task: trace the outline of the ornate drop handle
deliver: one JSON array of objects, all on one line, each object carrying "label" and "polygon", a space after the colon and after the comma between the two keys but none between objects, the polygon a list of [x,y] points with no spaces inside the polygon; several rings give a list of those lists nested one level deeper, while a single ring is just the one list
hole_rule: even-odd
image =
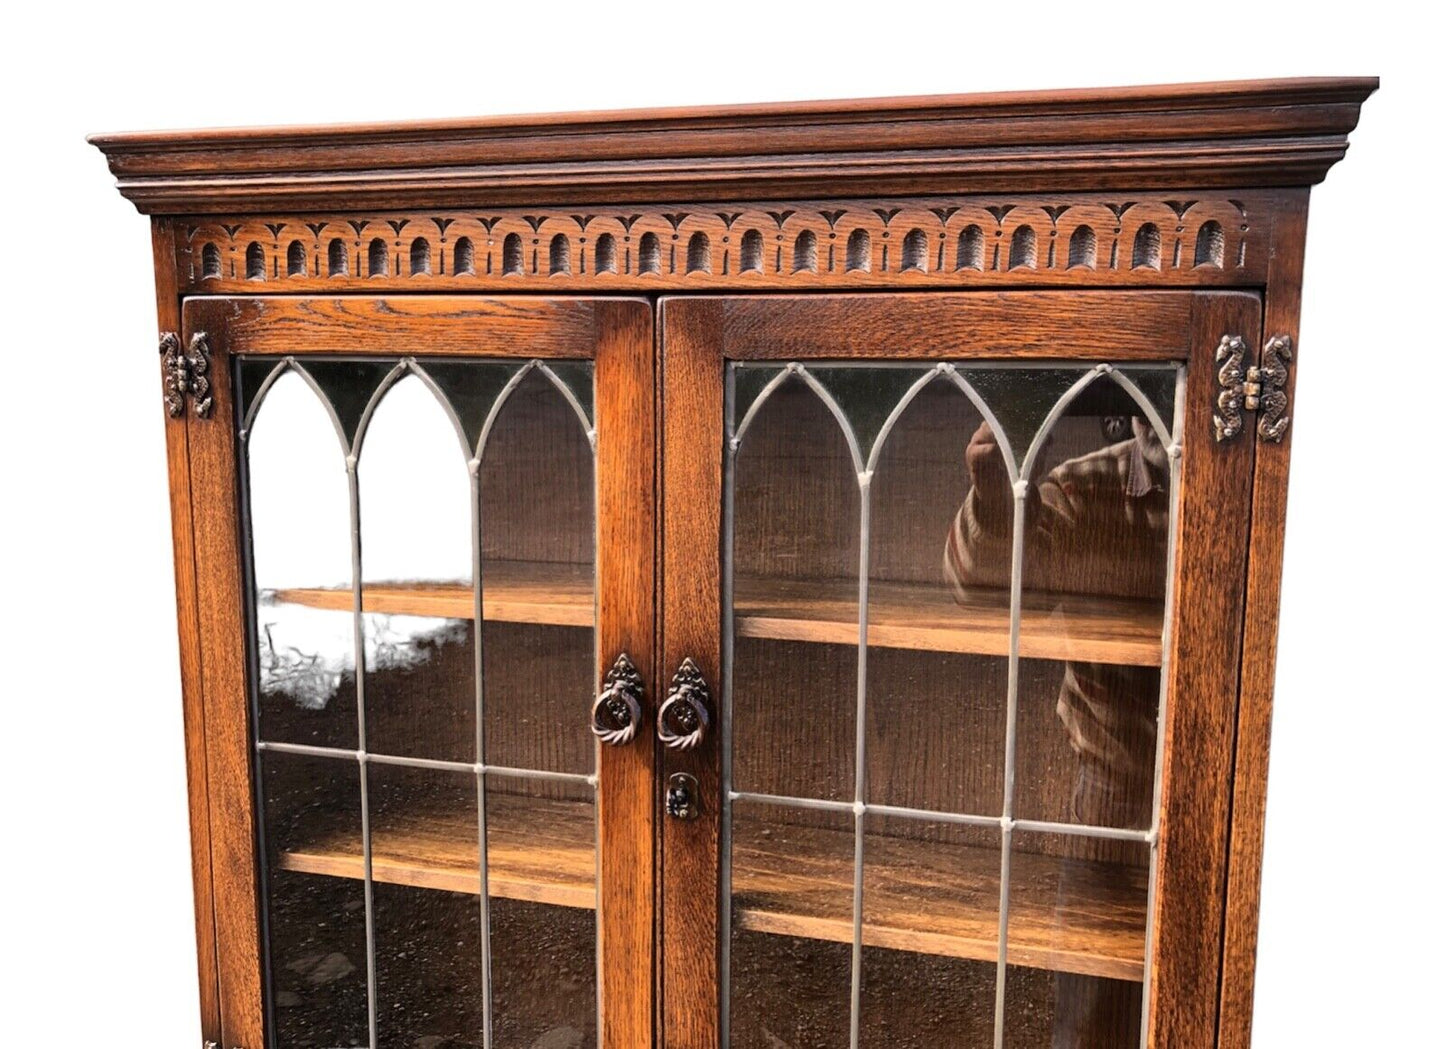
[{"label": "ornate drop handle", "polygon": [[591,730],[603,743],[614,746],[624,745],[634,738],[642,716],[641,707],[643,688],[641,675],[626,653],[621,653],[606,676],[603,687],[594,702],[591,715]]},{"label": "ornate drop handle", "polygon": [[657,712],[657,735],[662,744],[670,749],[683,750],[694,748],[703,738],[710,721],[710,692],[698,667],[691,658],[686,658],[674,675],[667,697]]}]

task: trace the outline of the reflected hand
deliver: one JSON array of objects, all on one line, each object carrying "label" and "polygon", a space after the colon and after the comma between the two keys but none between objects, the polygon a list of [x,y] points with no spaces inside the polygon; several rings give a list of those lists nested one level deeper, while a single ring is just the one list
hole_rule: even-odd
[{"label": "reflected hand", "polygon": [[974,491],[975,511],[981,525],[995,526],[1008,521],[1012,497],[1008,471],[1002,451],[989,425],[984,421],[972,435],[965,454],[967,468]]}]

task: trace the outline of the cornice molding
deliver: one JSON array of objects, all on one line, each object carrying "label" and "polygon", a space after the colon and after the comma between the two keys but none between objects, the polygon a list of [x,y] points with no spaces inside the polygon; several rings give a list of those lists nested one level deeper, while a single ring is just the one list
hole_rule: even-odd
[{"label": "cornice molding", "polygon": [[773,200],[1140,189],[1302,186],[1317,183],[1344,154],[1362,103],[1379,85],[1375,78],[1332,78],[1150,87],[530,116],[412,123],[96,135],[89,140],[104,152],[121,192],[144,213],[195,215],[296,211],[615,203]]}]

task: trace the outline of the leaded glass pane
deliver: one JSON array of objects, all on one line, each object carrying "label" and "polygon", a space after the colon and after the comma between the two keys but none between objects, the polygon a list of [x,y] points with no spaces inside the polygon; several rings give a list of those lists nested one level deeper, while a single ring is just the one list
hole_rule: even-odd
[{"label": "leaded glass pane", "polygon": [[366,671],[367,748],[374,753],[465,761],[475,758],[476,693],[473,670],[471,495],[466,453],[453,417],[417,375],[406,375],[383,391],[366,428],[357,465],[362,577],[362,633]]},{"label": "leaded glass pane", "polygon": [[730,1044],[874,1046],[1137,1045],[1140,1027],[1158,737],[1159,691],[1178,450],[1173,443],[1177,366],[1103,362],[1040,366],[975,361],[896,364],[780,362],[731,366],[725,574],[731,630],[724,656],[725,885],[730,893],[724,963]]},{"label": "leaded glass pane", "polygon": [[[246,440],[247,498],[257,675],[257,730],[263,740],[354,749],[357,745],[356,660],[350,595],[353,575],[346,453],[325,404],[299,371],[287,369],[273,382],[254,417]],[[325,595],[327,600],[297,600],[302,595]]]},{"label": "leaded glass pane", "polygon": [[594,676],[594,478],[590,362],[302,357],[237,362],[247,521],[246,556],[254,586],[252,632],[268,955],[267,1022],[279,1046],[594,1046],[597,1038],[595,746],[586,726]]}]

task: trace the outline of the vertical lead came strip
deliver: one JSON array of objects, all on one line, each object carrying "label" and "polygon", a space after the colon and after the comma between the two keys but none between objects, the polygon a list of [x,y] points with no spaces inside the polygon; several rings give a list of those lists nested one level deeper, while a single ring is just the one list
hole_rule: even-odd
[{"label": "vertical lead came strip", "polygon": [[[253,741],[255,745],[253,797],[256,825],[258,881],[263,902],[260,908],[262,983],[267,999],[263,1010],[265,1027],[270,1044],[277,1044],[270,936],[270,876],[268,867],[263,758],[261,752],[260,679],[254,554],[250,505],[249,432],[243,420],[237,432],[238,452],[238,507],[240,522],[243,585],[247,611],[245,621],[248,668],[250,676],[248,689]],[[241,390],[239,358],[232,379],[232,390]],[[288,365],[278,365],[277,373]]]},{"label": "vertical lead came strip", "polygon": [[474,690],[475,745],[478,839],[479,921],[479,948],[482,977],[482,1037],[484,1049],[491,1049],[492,1031],[492,1011],[490,917],[487,846],[484,697],[483,620],[483,596],[481,522],[480,450],[468,461],[472,511],[472,535]]},{"label": "vertical lead came strip", "polygon": [[358,449],[355,443],[346,460],[351,532],[353,611],[353,636],[358,727],[358,752],[366,939],[369,1049],[378,1049],[377,1030],[375,940],[372,858],[369,811],[366,725],[365,718],[365,655],[362,610],[362,568],[359,489],[357,470]]},{"label": "vertical lead came strip", "polygon": [[857,475],[860,497],[860,532],[858,606],[859,631],[857,661],[857,692],[855,716],[855,750],[853,916],[850,1003],[850,1049],[858,1049],[860,1042],[863,924],[864,838],[866,807],[866,731],[868,592],[871,519],[871,470],[863,469]]},{"label": "vertical lead came strip", "polygon": [[1010,575],[1010,626],[1007,677],[1007,700],[1003,810],[1000,821],[1001,835],[1000,892],[994,1035],[994,1049],[1003,1049],[1005,1030],[1008,932],[1014,793],[1018,707],[1019,645],[1020,638],[1022,581],[1026,503],[1029,483],[1026,477],[1014,482],[1014,504]]},{"label": "vertical lead came strip", "polygon": [[1149,832],[1150,866],[1147,895],[1142,992],[1140,1049],[1149,1049],[1151,1015],[1150,1002],[1153,969],[1152,960],[1155,932],[1155,903],[1159,873],[1158,866],[1160,819],[1169,691],[1170,654],[1174,608],[1174,585],[1181,482],[1182,440],[1187,390],[1187,369],[1181,365],[1177,370],[1171,438],[1168,448],[1170,479],[1170,499],[1161,654],[1160,683],[1156,729],[1156,746],[1151,823]]}]

